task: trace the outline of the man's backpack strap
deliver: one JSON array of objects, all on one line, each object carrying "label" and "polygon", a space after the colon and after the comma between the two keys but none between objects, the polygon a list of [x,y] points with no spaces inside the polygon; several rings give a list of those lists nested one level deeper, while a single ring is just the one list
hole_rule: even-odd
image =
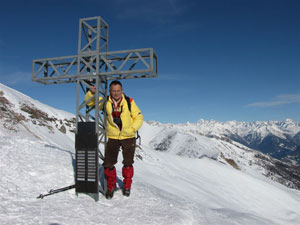
[{"label": "man's backpack strap", "polygon": [[131,103],[132,99],[126,95],[124,93],[125,99],[126,99],[129,111],[131,112]]}]

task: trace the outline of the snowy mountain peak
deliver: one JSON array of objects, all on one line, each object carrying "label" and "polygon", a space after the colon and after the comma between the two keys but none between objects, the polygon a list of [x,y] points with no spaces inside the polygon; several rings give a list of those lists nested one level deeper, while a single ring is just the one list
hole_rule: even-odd
[{"label": "snowy mountain peak", "polygon": [[285,124],[286,123],[292,124],[296,122],[292,120],[293,119],[288,118],[285,120]]}]

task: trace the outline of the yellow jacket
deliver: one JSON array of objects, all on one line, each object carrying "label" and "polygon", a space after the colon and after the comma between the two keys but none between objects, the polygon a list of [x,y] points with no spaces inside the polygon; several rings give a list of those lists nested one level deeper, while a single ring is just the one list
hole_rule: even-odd
[{"label": "yellow jacket", "polygon": [[[129,110],[127,102],[125,98],[124,93],[122,96],[122,100],[120,104],[120,107],[122,107],[122,112],[120,116],[122,123],[122,130],[119,129],[117,125],[113,122],[112,111],[112,100],[110,96],[109,98],[106,105],[107,119],[107,137],[113,139],[117,139],[121,140],[135,137],[135,135],[138,129],[142,126],[143,120],[143,116],[140,110],[133,99],[131,98],[130,97],[131,107],[131,113]],[[88,91],[85,96],[85,101],[86,101],[94,95],[89,91]],[[93,98],[87,105],[91,107],[95,106],[95,98]],[[103,108],[103,103],[99,105],[99,109],[102,110]],[[99,97],[99,101],[102,100],[102,97]]]}]

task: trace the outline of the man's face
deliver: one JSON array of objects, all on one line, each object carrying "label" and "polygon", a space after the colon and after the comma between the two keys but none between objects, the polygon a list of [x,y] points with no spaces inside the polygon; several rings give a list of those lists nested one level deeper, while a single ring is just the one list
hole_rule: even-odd
[{"label": "man's face", "polygon": [[123,93],[123,91],[122,87],[118,84],[114,85],[113,84],[110,88],[110,96],[115,100],[119,100],[121,97]]},{"label": "man's face", "polygon": [[95,86],[91,86],[90,89],[91,93],[94,94],[95,94],[96,87]]}]

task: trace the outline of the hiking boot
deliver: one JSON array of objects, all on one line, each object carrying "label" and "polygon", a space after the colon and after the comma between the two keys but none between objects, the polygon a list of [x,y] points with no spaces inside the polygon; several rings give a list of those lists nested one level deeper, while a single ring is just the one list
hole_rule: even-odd
[{"label": "hiking boot", "polygon": [[131,196],[130,195],[130,189],[123,189],[123,195],[127,197]]},{"label": "hiking boot", "polygon": [[105,197],[106,195],[106,199],[112,199],[114,194],[114,190],[107,190]]}]

